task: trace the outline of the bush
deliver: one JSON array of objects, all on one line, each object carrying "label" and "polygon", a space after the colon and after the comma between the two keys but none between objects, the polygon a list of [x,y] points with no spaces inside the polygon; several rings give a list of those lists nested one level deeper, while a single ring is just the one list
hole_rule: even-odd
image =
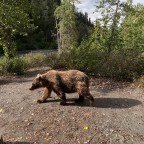
[{"label": "bush", "polygon": [[102,56],[100,62],[101,60],[101,65],[99,65],[98,69],[98,73],[102,76],[107,77],[119,79],[123,79],[132,80],[136,78],[138,76],[142,74],[142,68],[140,63],[141,61],[142,60],[138,58],[133,56],[129,53],[129,55],[127,55],[121,52],[116,50],[117,51],[113,51],[109,54],[104,57],[101,55]]},{"label": "bush", "polygon": [[51,68],[56,69],[66,69],[64,70],[68,69],[71,69],[69,65],[70,63],[71,58],[72,60],[71,55],[71,53],[67,52],[63,52],[60,54],[56,54],[55,56],[53,55],[49,56],[49,61],[48,66],[49,64]]},{"label": "bush", "polygon": [[66,66],[67,69],[77,69],[85,72],[90,75],[91,75],[114,78],[120,80],[125,79],[129,80],[133,80],[139,77],[144,74],[144,62],[143,58],[136,55],[133,54],[135,53],[131,53],[125,54],[124,52],[116,50],[108,54],[108,53],[99,49],[94,49],[86,47],[78,47],[80,48],[75,48],[70,50],[70,51],[63,53],[60,55],[60,59],[64,59],[62,62],[64,62]]},{"label": "bush", "polygon": [[13,73],[17,74],[21,74],[27,69],[36,67],[47,66],[51,67],[53,69],[75,69],[80,70],[90,75],[105,77],[114,78],[120,80],[125,79],[129,80],[133,80],[137,79],[143,75],[144,75],[144,57],[139,56],[132,52],[133,53],[124,53],[123,51],[115,50],[108,54],[100,49],[96,48],[83,47],[79,47],[77,48],[73,48],[63,52],[59,54],[55,52],[47,54],[40,54],[42,53],[36,54],[27,54],[22,57],[17,57],[8,61],[4,58],[0,58],[0,73],[2,74]]},{"label": "bush", "polygon": [[140,87],[144,87],[144,76],[141,76],[140,78],[136,80],[137,85]]},{"label": "bush", "polygon": [[60,55],[60,61],[64,64],[67,69],[77,69],[82,71],[90,75],[94,75],[99,72],[99,67],[100,69],[101,63],[105,60],[101,59],[101,58],[103,54],[104,53],[97,53],[97,51],[93,49],[87,48],[74,48],[67,51],[66,51],[61,54]]},{"label": "bush", "polygon": [[4,61],[4,57],[0,57],[0,75],[4,74],[3,73],[3,67]]},{"label": "bush", "polygon": [[11,74],[15,74],[19,75],[23,74],[26,69],[26,64],[24,60],[20,57],[16,57],[12,59],[8,59],[4,57],[1,58],[0,67],[0,73],[4,75]]},{"label": "bush", "polygon": [[65,60],[64,58],[57,53],[56,52],[52,52],[48,54],[43,54],[39,53],[35,54],[27,54],[24,56],[23,57],[24,60],[27,64],[27,68],[31,68],[44,66],[48,66],[54,69],[58,69],[61,68],[66,67]]},{"label": "bush", "polygon": [[28,54],[27,54],[22,57],[26,64],[27,64],[27,68],[32,68],[36,67],[45,66],[47,63],[47,56],[45,54],[39,53],[34,54],[30,53]]},{"label": "bush", "polygon": [[21,57],[16,57],[12,59],[9,59],[9,60],[4,57],[1,57],[0,60],[0,74],[2,75],[13,74],[17,74],[19,75],[24,73],[27,69],[31,68],[44,66],[48,66],[54,69],[67,69],[67,67],[69,63],[69,55],[66,54],[68,53],[62,53],[60,56],[58,53],[52,52],[54,53],[45,54],[39,53],[35,54],[29,53],[31,54],[27,54]]}]

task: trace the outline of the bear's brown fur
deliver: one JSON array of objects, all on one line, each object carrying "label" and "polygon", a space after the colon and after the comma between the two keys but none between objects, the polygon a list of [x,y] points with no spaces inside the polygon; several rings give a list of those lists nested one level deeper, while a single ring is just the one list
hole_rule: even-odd
[{"label": "bear's brown fur", "polygon": [[79,98],[75,101],[78,102],[80,102],[84,100],[84,96],[85,97],[90,100],[91,105],[92,104],[94,100],[93,96],[90,94],[89,89],[89,79],[87,75],[80,71],[76,70],[59,71],[55,70],[50,70],[46,73],[41,75],[42,74],[38,74],[35,79],[34,79],[31,87],[30,90],[33,90],[42,87],[44,87],[44,94],[41,99],[38,99],[37,102],[40,103],[46,102],[46,100],[49,96],[50,97],[52,91],[54,91],[61,99],[60,105],[65,105],[66,103],[66,98],[65,93],[72,93],[76,92],[79,94]]}]

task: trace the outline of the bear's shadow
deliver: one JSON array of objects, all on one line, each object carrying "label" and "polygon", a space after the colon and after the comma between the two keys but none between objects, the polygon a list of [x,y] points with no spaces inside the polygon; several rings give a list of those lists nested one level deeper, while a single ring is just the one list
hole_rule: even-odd
[{"label": "bear's shadow", "polygon": [[9,142],[8,141],[0,143],[1,144],[32,144],[34,143],[24,142]]},{"label": "bear's shadow", "polygon": [[[67,97],[67,102],[66,106],[74,106],[89,107],[104,108],[128,108],[138,105],[143,104],[138,100],[137,100],[129,98],[95,98],[94,101],[93,105],[91,106],[88,100],[84,100],[84,102],[79,103],[75,103],[74,99],[68,99]],[[56,102],[60,102],[60,99],[49,99],[45,102],[47,103]]]}]

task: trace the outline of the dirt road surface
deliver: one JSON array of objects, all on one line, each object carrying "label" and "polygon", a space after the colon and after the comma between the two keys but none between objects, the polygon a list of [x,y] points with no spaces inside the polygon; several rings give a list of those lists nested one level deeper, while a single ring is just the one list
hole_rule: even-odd
[{"label": "dirt road surface", "polygon": [[139,88],[135,87],[132,83],[124,82],[117,82],[107,79],[97,78],[99,79],[91,79],[91,84],[90,88],[91,92],[95,99],[94,105],[91,107],[86,99],[84,103],[78,105],[74,103],[74,98],[78,97],[77,93],[71,94],[67,94],[68,105],[64,106],[59,105],[59,99],[53,92],[51,98],[48,99],[47,103],[40,104],[36,103],[37,99],[42,95],[42,88],[31,92],[29,90],[32,81],[36,74],[45,72],[48,68],[40,68],[38,69],[32,69],[27,72],[24,76],[0,78],[0,133],[3,137],[4,142],[7,144],[144,144],[144,89]]}]

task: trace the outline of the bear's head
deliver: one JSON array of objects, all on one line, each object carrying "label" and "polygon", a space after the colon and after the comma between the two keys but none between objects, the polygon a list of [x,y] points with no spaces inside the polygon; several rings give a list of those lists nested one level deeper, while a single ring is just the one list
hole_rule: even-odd
[{"label": "bear's head", "polygon": [[44,76],[40,74],[38,74],[34,80],[33,80],[31,88],[28,90],[34,90],[38,88],[45,87],[48,85],[48,81],[46,80],[45,76]]}]

